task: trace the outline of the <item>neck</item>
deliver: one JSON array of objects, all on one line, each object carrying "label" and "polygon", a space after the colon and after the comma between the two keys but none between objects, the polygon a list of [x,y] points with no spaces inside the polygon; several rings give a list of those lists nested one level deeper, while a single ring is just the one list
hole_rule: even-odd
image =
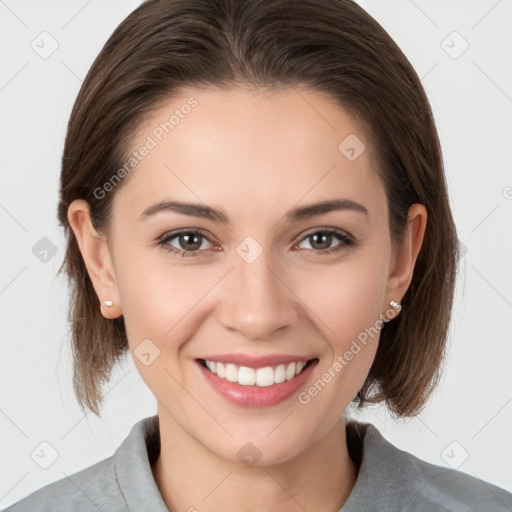
[{"label": "neck", "polygon": [[181,428],[165,410],[159,406],[159,414],[161,448],[159,457],[152,466],[153,475],[168,509],[172,512],[181,511],[199,512],[205,510],[216,512],[231,510],[243,510],[249,512],[269,512],[277,510],[284,512],[302,512],[306,510],[322,510],[328,512],[338,512],[348,498],[357,480],[357,469],[349,455],[346,442],[344,418],[339,419],[326,435],[291,459],[284,462],[264,467],[256,466],[248,467],[243,464],[224,459],[211,452]]}]

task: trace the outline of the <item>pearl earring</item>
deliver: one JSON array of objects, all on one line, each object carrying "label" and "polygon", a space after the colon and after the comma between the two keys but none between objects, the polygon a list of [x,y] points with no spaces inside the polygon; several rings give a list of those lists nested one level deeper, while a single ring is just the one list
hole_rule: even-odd
[{"label": "pearl earring", "polygon": [[401,304],[400,304],[395,301],[390,301],[390,303],[389,303],[396,311],[400,311],[402,308]]},{"label": "pearl earring", "polygon": [[105,300],[104,303],[105,306],[110,308],[111,307],[115,304],[114,303],[112,300]]},{"label": "pearl earring", "polygon": [[395,311],[390,311],[387,313],[392,313],[391,318],[385,317],[384,323],[387,323],[397,315],[402,308],[401,304],[397,303],[397,302],[392,300],[392,301],[389,302],[389,304],[393,309]]}]

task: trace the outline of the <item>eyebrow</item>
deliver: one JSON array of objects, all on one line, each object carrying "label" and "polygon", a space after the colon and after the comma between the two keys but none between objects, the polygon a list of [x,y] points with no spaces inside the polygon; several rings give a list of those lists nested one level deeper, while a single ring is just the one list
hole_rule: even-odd
[{"label": "eyebrow", "polygon": [[[145,209],[139,217],[139,221],[144,221],[160,212],[165,211],[175,212],[180,214],[214,221],[226,225],[230,224],[229,218],[224,212],[202,204],[176,201],[161,201]],[[367,217],[369,214],[367,208],[361,204],[349,199],[333,199],[295,208],[290,211],[284,216],[287,221],[294,222],[310,218],[334,211],[352,210],[363,214]]]}]

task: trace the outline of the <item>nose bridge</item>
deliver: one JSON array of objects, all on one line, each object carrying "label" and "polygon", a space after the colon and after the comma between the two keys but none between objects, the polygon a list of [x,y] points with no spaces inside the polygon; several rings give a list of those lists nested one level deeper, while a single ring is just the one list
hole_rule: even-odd
[{"label": "nose bridge", "polygon": [[221,320],[226,328],[239,330],[246,339],[261,339],[268,338],[276,330],[291,324],[298,317],[293,293],[285,286],[286,278],[271,260],[271,251],[264,251],[254,245],[249,241],[247,245],[241,244],[237,249],[237,254],[234,258],[234,270],[230,272],[229,291],[224,297]]}]

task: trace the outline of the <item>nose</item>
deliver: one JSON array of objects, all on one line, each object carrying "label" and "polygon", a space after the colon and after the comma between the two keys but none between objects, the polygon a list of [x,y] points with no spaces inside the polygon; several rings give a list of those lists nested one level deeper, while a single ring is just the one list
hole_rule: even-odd
[{"label": "nose", "polygon": [[219,314],[220,321],[225,328],[238,331],[247,340],[268,340],[276,331],[293,325],[299,317],[299,299],[287,283],[285,272],[271,262],[264,251],[256,261],[249,263],[238,257],[234,259],[234,267],[227,277],[222,295],[222,301]]}]

